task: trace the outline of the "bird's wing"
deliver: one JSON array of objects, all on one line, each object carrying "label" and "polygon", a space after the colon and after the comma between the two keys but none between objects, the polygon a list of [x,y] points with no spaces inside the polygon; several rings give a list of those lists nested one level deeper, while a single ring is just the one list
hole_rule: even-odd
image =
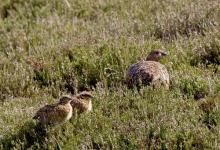
[{"label": "bird's wing", "polygon": [[140,70],[141,62],[139,62],[134,64],[133,64],[129,67],[127,72],[126,75],[126,80],[127,84],[134,84],[132,83],[137,81],[135,80],[138,80],[139,75],[138,77]]},{"label": "bird's wing", "polygon": [[83,105],[82,102],[78,99],[74,99],[71,101],[71,105],[73,109],[73,111],[77,111],[82,112],[84,108],[83,109]]},{"label": "bird's wing", "polygon": [[58,105],[58,106],[54,108],[54,112],[53,112],[55,116],[65,117],[68,113],[69,113],[70,109],[67,105]]},{"label": "bird's wing", "polygon": [[54,111],[55,105],[45,105],[45,106],[41,108],[38,110],[33,118],[36,119],[40,117],[45,116],[49,114]]},{"label": "bird's wing", "polygon": [[159,64],[158,62],[150,61],[145,61],[141,63],[139,67],[139,73],[142,79],[143,79],[143,78],[148,80],[151,81],[149,82],[154,81],[160,78],[160,73]]}]

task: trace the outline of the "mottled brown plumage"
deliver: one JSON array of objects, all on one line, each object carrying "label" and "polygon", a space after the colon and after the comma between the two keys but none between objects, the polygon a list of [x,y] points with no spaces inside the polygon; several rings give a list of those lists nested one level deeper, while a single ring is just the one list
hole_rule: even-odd
[{"label": "mottled brown plumage", "polygon": [[152,51],[147,57],[145,60],[142,60],[136,63],[131,65],[128,70],[126,76],[126,83],[130,89],[131,88],[135,86],[137,86],[138,87],[142,85],[152,85],[156,88],[160,87],[161,85],[165,87],[167,89],[169,89],[169,75],[167,70],[165,66],[158,62],[161,58],[167,55],[167,53],[163,51],[159,50],[155,50],[157,51]]},{"label": "mottled brown plumage", "polygon": [[73,97],[73,100],[71,101],[71,105],[73,109],[73,113],[76,114],[84,112],[87,112],[92,110],[92,99],[93,97],[91,93],[86,91],[84,91],[80,93]]},{"label": "mottled brown plumage", "polygon": [[63,123],[68,120],[72,117],[72,105],[71,107],[70,103],[72,100],[73,99],[67,96],[63,96],[58,103],[50,105],[47,105],[38,110],[34,117],[32,118],[38,120],[41,124],[50,125],[55,125]]}]

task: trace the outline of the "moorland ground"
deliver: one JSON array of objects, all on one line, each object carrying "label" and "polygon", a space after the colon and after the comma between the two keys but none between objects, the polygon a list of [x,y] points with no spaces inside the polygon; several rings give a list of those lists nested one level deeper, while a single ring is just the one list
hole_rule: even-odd
[{"label": "moorland ground", "polygon": [[[220,76],[220,5],[219,0],[166,0],[162,1],[154,0],[84,0],[1,0],[0,7],[0,125],[0,149],[24,149],[28,148],[37,149],[42,148],[83,149],[220,149],[220,112],[219,108]],[[50,130],[45,140],[34,131],[35,123],[32,119],[35,112],[41,107],[48,103],[56,102],[61,95],[70,93],[74,94],[84,89],[93,89],[94,98],[93,103],[93,112],[84,114]],[[170,90],[166,91],[147,87],[142,88],[141,95],[136,89],[128,90],[124,83],[124,76],[129,65],[145,57],[152,49],[166,49],[170,55],[162,61],[169,71],[171,80]],[[196,100],[199,94],[204,95],[206,99]]]}]

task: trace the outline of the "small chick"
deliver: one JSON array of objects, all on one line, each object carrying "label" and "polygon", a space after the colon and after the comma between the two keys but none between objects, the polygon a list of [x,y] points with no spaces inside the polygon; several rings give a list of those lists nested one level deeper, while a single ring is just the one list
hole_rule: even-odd
[{"label": "small chick", "polygon": [[71,105],[73,109],[73,113],[75,114],[76,112],[76,114],[79,113],[88,112],[92,110],[92,101],[93,97],[91,93],[86,91],[84,91],[80,93],[73,97],[73,100],[71,101]]},{"label": "small chick", "polygon": [[139,87],[141,84],[144,85],[152,85],[155,87],[162,85],[166,88],[164,89],[169,89],[169,75],[167,70],[165,66],[160,63],[159,62],[160,59],[167,55],[167,53],[163,51],[159,50],[157,50],[150,52],[150,53],[145,60],[142,60],[136,63],[131,65],[128,70],[126,76],[126,84],[127,84],[129,88],[133,88],[135,86]]},{"label": "small chick", "polygon": [[34,119],[38,120],[39,122],[40,123],[44,125],[54,125],[61,124],[69,120],[72,116],[72,110],[73,110],[71,105],[70,104],[70,103],[72,100],[73,99],[67,96],[62,96],[64,97],[61,97],[58,103],[50,105],[47,105],[43,107],[38,110],[33,118]]}]

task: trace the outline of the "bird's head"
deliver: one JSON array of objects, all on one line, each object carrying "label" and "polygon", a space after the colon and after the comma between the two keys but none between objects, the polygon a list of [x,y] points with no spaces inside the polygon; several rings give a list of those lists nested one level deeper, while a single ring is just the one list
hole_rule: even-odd
[{"label": "bird's head", "polygon": [[73,99],[69,96],[63,96],[59,99],[59,103],[62,104],[66,104],[71,102],[72,100]]},{"label": "bird's head", "polygon": [[147,56],[146,60],[149,61],[158,61],[162,59],[164,57],[168,55],[168,53],[166,51],[162,50],[153,50],[153,52],[152,50],[148,56]]},{"label": "bird's head", "polygon": [[79,99],[87,100],[91,100],[95,97],[91,94],[92,93],[88,91],[84,91],[82,92],[76,95],[78,96],[75,96]]}]

